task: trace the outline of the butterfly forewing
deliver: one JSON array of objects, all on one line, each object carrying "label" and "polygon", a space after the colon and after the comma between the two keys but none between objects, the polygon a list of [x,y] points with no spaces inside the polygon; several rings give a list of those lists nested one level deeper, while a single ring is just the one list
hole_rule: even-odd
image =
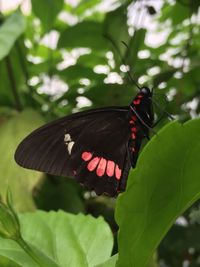
[{"label": "butterfly forewing", "polygon": [[[116,108],[98,109],[74,114],[48,124],[40,128],[35,131],[22,141],[17,150],[15,156],[17,163],[24,167],[37,170],[56,175],[71,176],[75,177],[78,181],[87,186],[89,189],[94,190],[99,194],[106,193],[112,195],[116,194],[120,184],[120,180],[123,176],[123,171],[126,158],[128,141],[130,133],[128,123],[128,107],[123,108]],[[87,152],[92,157],[88,160],[85,156]],[[98,162],[95,168],[94,160],[96,157]]]}]

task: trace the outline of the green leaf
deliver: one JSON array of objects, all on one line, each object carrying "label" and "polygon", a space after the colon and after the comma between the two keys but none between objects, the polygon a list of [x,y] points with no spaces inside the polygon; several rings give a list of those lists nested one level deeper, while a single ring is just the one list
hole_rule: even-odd
[{"label": "green leaf", "polygon": [[200,167],[199,163],[200,159],[200,141],[199,137],[200,127],[200,120],[196,119],[188,122],[182,125],[177,122],[170,123],[155,136],[152,139],[144,149],[137,163],[137,167],[130,175],[128,181],[127,191],[119,196],[117,203],[116,218],[120,228],[119,235],[119,260],[117,266],[124,266],[145,267],[152,256],[153,252],[176,219],[179,216],[193,203],[200,198],[200,178],[199,180]]},{"label": "green leaf", "polygon": [[79,16],[81,15],[90,9],[94,8],[97,4],[101,3],[101,0],[82,0],[72,11],[72,13],[77,15]]},{"label": "green leaf", "polygon": [[37,113],[31,110],[28,110],[18,114],[12,118],[2,124],[0,128],[0,154],[4,156],[0,157],[1,174],[0,172],[0,192],[4,197],[7,190],[8,185],[12,192],[14,201],[17,209],[21,211],[30,210],[34,208],[34,204],[32,198],[32,192],[33,188],[41,177],[42,173],[37,172],[24,169],[17,165],[14,160],[14,154],[18,144],[21,140],[33,130],[42,124],[43,120]]},{"label": "green leaf", "polygon": [[3,267],[21,267],[21,266],[13,262],[13,261],[8,259],[8,258],[1,256],[0,257],[0,266]]},{"label": "green leaf", "polygon": [[19,37],[25,30],[25,27],[26,25],[24,16],[18,11],[17,11],[7,18],[0,28],[0,60],[1,60],[6,56],[8,55],[15,42]]},{"label": "green leaf", "polygon": [[187,5],[182,4],[177,1],[174,5],[169,5],[168,3],[164,5],[162,11],[160,19],[161,22],[163,22],[170,18],[172,21],[173,25],[176,25],[180,23],[184,20],[190,17],[191,13],[190,6],[190,2],[189,5],[185,4]]},{"label": "green leaf", "polygon": [[45,31],[49,31],[53,26],[56,18],[60,11],[62,10],[64,2],[63,0],[32,0],[32,9],[34,13],[40,20],[43,26]]},{"label": "green leaf", "polygon": [[103,263],[95,267],[115,267],[118,257],[118,254],[115,255],[110,258],[110,259]]},{"label": "green leaf", "polygon": [[67,48],[86,47],[91,48],[95,50],[102,50],[100,51],[108,50],[107,40],[103,37],[103,28],[101,23],[93,21],[83,21],[73,26],[68,28],[64,31],[61,34],[58,44],[58,48]]},{"label": "green leaf", "polygon": [[[22,214],[20,218],[22,234],[23,238],[34,248],[40,248],[41,253],[53,261],[60,266],[81,267],[92,267],[101,263],[109,259],[112,250],[113,242],[112,234],[109,227],[102,218],[96,219],[90,216],[86,216],[81,214],[77,215],[68,214],[61,211],[48,213],[40,211],[33,213]],[[34,267],[39,266],[32,263],[30,259],[19,246],[12,241],[8,240],[0,239],[0,254],[7,257],[17,263],[26,266]]]}]

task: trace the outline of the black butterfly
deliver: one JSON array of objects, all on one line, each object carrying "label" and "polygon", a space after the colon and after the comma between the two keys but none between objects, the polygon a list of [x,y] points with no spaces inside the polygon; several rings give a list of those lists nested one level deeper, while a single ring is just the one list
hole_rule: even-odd
[{"label": "black butterfly", "polygon": [[111,196],[117,195],[117,193],[125,190],[128,175],[130,168],[135,166],[142,139],[149,136],[149,129],[153,127],[154,115],[152,101],[152,93],[147,87],[143,87],[128,107],[111,107],[95,109],[74,114],[62,118],[47,124],[34,131],[21,142],[16,151],[15,155],[15,159],[18,164],[26,168],[42,171],[50,174],[62,176],[71,176],[90,190],[94,190],[99,195],[105,193]]}]

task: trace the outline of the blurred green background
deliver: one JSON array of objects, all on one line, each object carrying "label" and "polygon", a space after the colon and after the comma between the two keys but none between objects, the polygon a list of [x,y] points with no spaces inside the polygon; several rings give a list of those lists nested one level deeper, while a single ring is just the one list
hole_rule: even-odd
[{"label": "blurred green background", "polygon": [[[19,142],[31,131],[44,123],[65,115],[90,108],[117,105],[128,105],[138,90],[129,79],[127,73],[128,66],[135,80],[140,84],[154,88],[154,99],[165,110],[181,121],[185,121],[199,116],[200,108],[199,102],[200,97],[200,0],[143,0],[137,1],[115,0],[69,0],[36,0],[28,1],[0,0],[0,192],[3,197],[9,185],[12,191],[16,207],[21,212],[38,209],[49,210],[56,210],[61,209],[76,214],[80,212],[96,216],[103,215],[110,225],[115,235],[117,228],[114,218],[115,200],[104,196],[96,197],[94,193],[85,191],[73,179],[49,176],[38,172],[23,169],[16,165],[13,159],[14,152]],[[163,267],[168,266],[200,266],[200,212],[199,203],[195,203],[193,207],[180,217],[162,242],[158,249],[157,261],[159,266]],[[156,131],[169,121],[165,118],[157,127]],[[116,50],[108,39],[112,40],[117,48]],[[156,116],[160,116],[159,111],[155,108]],[[119,53],[127,65],[123,64]],[[123,45],[122,41],[126,43],[127,47]],[[117,252],[116,245],[113,252]]]}]

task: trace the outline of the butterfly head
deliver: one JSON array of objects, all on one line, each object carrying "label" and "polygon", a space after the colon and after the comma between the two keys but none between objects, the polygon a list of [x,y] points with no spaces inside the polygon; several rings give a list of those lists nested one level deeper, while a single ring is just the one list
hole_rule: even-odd
[{"label": "butterfly head", "polygon": [[141,94],[147,97],[152,97],[152,91],[149,91],[151,90],[147,87],[142,87],[139,94]]}]

